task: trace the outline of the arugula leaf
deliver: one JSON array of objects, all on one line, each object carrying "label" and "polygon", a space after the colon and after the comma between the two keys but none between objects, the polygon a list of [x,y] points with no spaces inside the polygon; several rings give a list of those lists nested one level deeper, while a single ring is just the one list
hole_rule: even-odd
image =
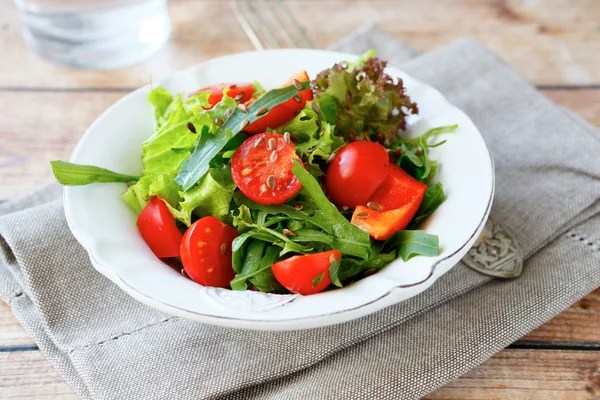
[{"label": "arugula leaf", "polygon": [[446,141],[443,140],[437,143],[431,144],[427,141],[440,134],[455,132],[459,125],[453,125],[451,126],[444,126],[431,129],[426,132],[422,135],[411,139],[405,139],[399,138],[392,144],[391,149],[394,150],[400,148],[401,152],[399,157],[396,163],[410,175],[421,182],[427,182],[432,180],[435,176],[437,169],[437,161],[429,159],[428,149],[442,145]]},{"label": "arugula leaf", "polygon": [[295,242],[305,243],[312,242],[316,242],[328,244],[332,244],[335,239],[333,236],[318,230],[306,228],[302,228],[295,231],[296,236],[291,237],[290,239]]},{"label": "arugula leaf", "polygon": [[241,270],[230,283],[232,290],[246,290],[251,283],[253,285],[262,292],[266,292],[281,291],[283,288],[275,279],[272,272],[271,267],[278,257],[279,249],[274,246],[268,246],[266,242],[258,240],[254,240],[248,247],[247,254]]},{"label": "arugula leaf", "polygon": [[327,233],[334,236],[335,238],[331,246],[346,255],[358,257],[364,259],[368,259],[370,254],[370,243],[369,234],[352,225],[337,209],[327,198],[323,192],[319,184],[303,167],[298,161],[294,161],[293,172],[303,187],[301,193],[311,201],[317,208],[313,216],[307,218],[308,221],[322,229]]},{"label": "arugula leaf", "polygon": [[409,225],[407,229],[413,229],[435,212],[439,207],[445,200],[445,196],[442,183],[437,182],[434,186],[428,187],[426,191],[421,204],[415,216]]},{"label": "arugula leaf", "polygon": [[208,170],[211,160],[224,148],[228,141],[242,131],[246,124],[254,122],[263,116],[256,116],[256,110],[266,106],[269,110],[293,97],[299,92],[308,88],[310,84],[309,80],[301,83],[301,90],[298,89],[293,85],[283,88],[271,90],[264,95],[250,106],[247,113],[245,113],[234,107],[233,111],[220,128],[214,135],[202,135],[199,140],[195,150],[183,163],[175,181],[182,187],[183,191],[188,191],[198,183]]},{"label": "arugula leaf", "polygon": [[54,175],[58,182],[64,185],[69,186],[85,185],[93,183],[122,182],[129,183],[134,182],[140,179],[140,177],[121,174],[102,168],[93,166],[76,164],[56,160],[50,162]]},{"label": "arugula leaf", "polygon": [[[365,261],[358,260],[351,258],[343,258],[340,264],[335,271],[335,282],[332,276],[332,283],[338,287],[342,287],[342,283],[357,277],[366,271],[373,269],[380,269],[392,262],[396,259],[396,251],[392,251],[387,253],[383,253],[376,256],[365,262]],[[330,270],[330,276],[331,274],[331,268]]]},{"label": "arugula leaf", "polygon": [[439,255],[439,240],[438,236],[429,234],[421,230],[405,230],[394,233],[384,244],[384,249],[397,247],[398,255],[406,262],[411,258],[418,255],[433,257]]},{"label": "arugula leaf", "polygon": [[336,286],[338,287],[342,287],[342,283],[340,282],[339,275],[339,270],[341,263],[341,256],[340,259],[336,260],[332,253],[329,258],[330,264],[329,270],[331,282]]},{"label": "arugula leaf", "polygon": [[315,276],[311,283],[313,287],[317,285],[321,282],[324,277],[325,273],[323,272]]}]

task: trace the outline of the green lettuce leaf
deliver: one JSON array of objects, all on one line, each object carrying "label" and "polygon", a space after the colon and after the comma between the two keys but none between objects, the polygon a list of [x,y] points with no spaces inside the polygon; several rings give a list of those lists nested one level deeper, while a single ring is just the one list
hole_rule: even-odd
[{"label": "green lettuce leaf", "polygon": [[[373,51],[367,53],[354,64],[348,63],[337,64],[319,73],[312,84],[314,88],[316,100],[319,106],[326,110],[334,109],[330,102],[334,101],[336,110],[334,122],[337,130],[347,139],[353,136],[360,138],[368,137],[381,143],[392,143],[397,137],[398,132],[406,127],[405,117],[412,113],[418,113],[417,105],[406,95],[402,80],[395,80],[384,72],[387,63],[373,56]],[[332,117],[329,110],[327,118]]]},{"label": "green lettuce leaf", "polygon": [[172,94],[162,87],[157,87],[149,92],[148,97],[148,101],[152,109],[154,122],[155,130],[158,130],[165,121],[165,115],[170,105],[173,100]]}]

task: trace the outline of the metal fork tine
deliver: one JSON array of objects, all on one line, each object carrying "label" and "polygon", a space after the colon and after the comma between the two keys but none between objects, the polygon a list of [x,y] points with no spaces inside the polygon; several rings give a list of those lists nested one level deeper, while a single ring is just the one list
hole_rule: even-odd
[{"label": "metal fork tine", "polygon": [[250,20],[254,22],[254,28],[258,30],[266,40],[270,48],[278,48],[280,47],[274,34],[270,30],[269,24],[265,19],[261,12],[257,11],[255,2],[249,0],[245,0],[245,3],[249,12],[247,16],[251,16]]},{"label": "metal fork tine", "polygon": [[283,23],[285,27],[287,25],[292,27],[296,33],[301,39],[305,46],[309,48],[314,48],[314,46],[301,27],[285,3],[281,0],[275,0],[274,5],[275,13],[280,16],[283,15],[288,22],[288,24]]},{"label": "metal fork tine", "polygon": [[239,0],[231,3],[235,15],[247,36],[257,50],[264,50],[265,48],[259,37],[258,37],[251,24],[249,20],[246,16],[241,6],[241,0]]},{"label": "metal fork tine", "polygon": [[262,6],[262,10],[274,29],[273,29],[286,46],[292,48],[299,47],[282,22],[281,18],[275,11],[273,1],[267,2],[267,0],[259,0],[259,2]]}]

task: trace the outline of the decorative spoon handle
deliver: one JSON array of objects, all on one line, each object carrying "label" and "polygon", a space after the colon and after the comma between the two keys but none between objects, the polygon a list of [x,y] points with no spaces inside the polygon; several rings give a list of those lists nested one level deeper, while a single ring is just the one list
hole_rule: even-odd
[{"label": "decorative spoon handle", "polygon": [[520,277],[523,267],[523,258],[522,251],[513,234],[493,219],[489,218],[480,237],[474,245],[468,252],[462,260],[469,267],[483,274],[494,277],[507,279]]}]

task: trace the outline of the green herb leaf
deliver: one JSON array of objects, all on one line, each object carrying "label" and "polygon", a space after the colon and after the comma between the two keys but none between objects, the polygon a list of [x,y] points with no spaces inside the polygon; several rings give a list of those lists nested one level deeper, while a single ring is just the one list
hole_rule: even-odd
[{"label": "green herb leaf", "polygon": [[67,186],[85,185],[93,183],[122,182],[130,183],[139,180],[140,177],[121,174],[103,168],[86,165],[75,164],[63,161],[50,161],[55,178],[60,183]]},{"label": "green herb leaf", "polygon": [[384,244],[384,248],[397,248],[398,254],[405,262],[411,258],[418,255],[433,257],[439,255],[439,240],[438,236],[429,234],[421,230],[407,230],[394,233]]},{"label": "green herb leaf", "polygon": [[333,236],[318,230],[306,228],[302,228],[295,231],[296,236],[290,237],[291,241],[303,243],[314,242],[329,244],[333,243],[335,239]]},{"label": "green herb leaf", "polygon": [[370,243],[369,234],[352,225],[337,209],[327,198],[323,192],[319,184],[303,167],[298,161],[294,161],[293,172],[303,187],[301,193],[313,203],[316,207],[315,214],[307,218],[307,221],[322,229],[327,233],[334,236],[334,242],[331,244],[332,248],[340,250],[343,254],[358,257],[364,259],[368,259],[370,254]]},{"label": "green herb leaf", "polygon": [[426,191],[422,202],[415,216],[409,225],[407,229],[414,229],[436,211],[441,204],[445,201],[445,196],[442,183],[437,182],[434,186],[428,187]]},{"label": "green herb leaf", "polygon": [[230,283],[232,290],[246,290],[251,283],[253,285],[262,292],[282,291],[283,287],[277,282],[273,275],[271,267],[278,257],[279,249],[274,246],[268,246],[264,241],[254,240],[248,247],[247,254],[241,272],[238,273]]},{"label": "green herb leaf", "polygon": [[339,275],[339,270],[341,263],[341,256],[339,260],[336,260],[333,254],[331,254],[329,258],[330,263],[329,272],[331,281],[334,285],[338,287],[342,287],[342,283],[340,282]]},{"label": "green herb leaf", "polygon": [[240,132],[247,123],[251,123],[263,117],[257,116],[256,112],[259,108],[266,107],[270,110],[274,107],[288,100],[294,96],[299,92],[307,89],[310,84],[309,80],[301,83],[301,90],[297,89],[293,85],[283,88],[271,90],[264,95],[250,106],[247,113],[245,113],[235,108],[230,116],[214,135],[202,135],[194,152],[183,163],[175,181],[182,187],[183,191],[189,191],[205,175],[208,170],[210,162],[225,146],[229,140]]},{"label": "green herb leaf", "polygon": [[[392,262],[396,259],[396,251],[392,251],[387,253],[383,253],[376,256],[365,262],[351,258],[343,258],[340,265],[337,269],[336,274],[337,282],[345,282],[352,279],[358,279],[360,275],[366,271],[373,269],[380,269]],[[338,286],[335,282],[333,276],[331,281],[337,286]],[[341,283],[340,283],[339,287],[341,287]]]},{"label": "green herb leaf", "polygon": [[315,276],[315,277],[312,281],[312,285],[313,287],[319,284],[322,280],[325,274],[324,272],[323,272],[319,274]]}]

